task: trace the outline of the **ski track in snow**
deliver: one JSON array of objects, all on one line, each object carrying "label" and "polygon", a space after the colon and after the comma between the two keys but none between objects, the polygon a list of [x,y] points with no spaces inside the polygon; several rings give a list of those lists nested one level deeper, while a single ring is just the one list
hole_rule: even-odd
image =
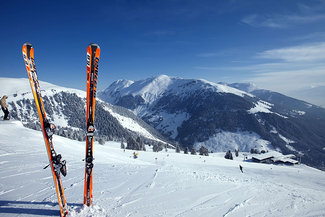
[{"label": "ski track in snow", "polygon": [[[325,176],[324,172],[302,165],[291,167],[243,162],[243,154],[231,161],[223,158],[224,153],[215,153],[208,157],[178,154],[172,150],[155,153],[150,151],[140,152],[138,159],[133,159],[133,151],[129,150],[124,151],[119,148],[120,143],[108,142],[104,146],[94,143],[94,168],[93,205],[89,207],[83,207],[84,170],[84,161],[85,143],[71,140],[55,135],[54,142],[55,149],[67,161],[68,175],[62,178],[63,186],[71,217],[159,217],[163,216],[192,217],[202,216],[207,217],[222,216],[226,217],[245,216],[325,216]],[[41,132],[24,128],[20,122],[14,121],[0,122],[0,216],[12,217],[49,216],[59,216],[59,208],[51,174],[49,169],[42,169],[48,162]],[[239,171],[239,164],[243,166],[244,174]],[[17,136],[17,131],[21,136]]]}]

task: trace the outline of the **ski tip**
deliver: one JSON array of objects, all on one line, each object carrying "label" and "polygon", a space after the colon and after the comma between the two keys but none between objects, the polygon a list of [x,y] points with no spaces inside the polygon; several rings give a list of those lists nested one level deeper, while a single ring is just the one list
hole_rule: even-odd
[{"label": "ski tip", "polygon": [[99,45],[95,43],[92,43],[87,46],[91,47],[95,47],[100,48],[100,46]]},{"label": "ski tip", "polygon": [[28,42],[27,42],[22,45],[26,46],[32,46],[32,44]]}]

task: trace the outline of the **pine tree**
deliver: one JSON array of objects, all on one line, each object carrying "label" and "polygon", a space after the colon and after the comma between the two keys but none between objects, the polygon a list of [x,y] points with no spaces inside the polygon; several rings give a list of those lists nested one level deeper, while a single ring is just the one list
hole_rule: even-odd
[{"label": "pine tree", "polygon": [[123,138],[121,141],[121,149],[125,149],[125,145],[123,141]]},{"label": "pine tree", "polygon": [[232,154],[230,150],[229,149],[226,153],[225,158],[228,159],[233,160],[233,158]]},{"label": "pine tree", "polygon": [[209,152],[207,148],[203,146],[201,146],[200,150],[199,148],[200,155],[207,156],[209,156]]},{"label": "pine tree", "polygon": [[105,143],[105,139],[102,137],[100,137],[98,142],[99,142],[100,145],[104,145]]},{"label": "pine tree", "polygon": [[176,153],[180,153],[180,148],[179,144],[176,144]]}]

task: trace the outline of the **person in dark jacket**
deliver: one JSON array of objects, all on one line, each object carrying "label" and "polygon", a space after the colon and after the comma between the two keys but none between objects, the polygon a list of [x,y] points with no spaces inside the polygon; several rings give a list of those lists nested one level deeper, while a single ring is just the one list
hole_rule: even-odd
[{"label": "person in dark jacket", "polygon": [[4,113],[4,118],[2,119],[6,120],[9,120],[9,114],[8,107],[6,103],[6,99],[9,97],[5,95],[1,98],[0,102],[2,110]]},{"label": "person in dark jacket", "polygon": [[239,166],[240,170],[243,174],[243,167],[240,165]]}]

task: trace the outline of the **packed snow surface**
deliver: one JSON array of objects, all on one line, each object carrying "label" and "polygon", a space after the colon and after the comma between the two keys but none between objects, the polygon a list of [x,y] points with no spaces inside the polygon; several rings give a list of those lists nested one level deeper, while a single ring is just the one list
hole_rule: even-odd
[{"label": "packed snow surface", "polygon": [[[207,157],[177,153],[172,150],[155,153],[148,148],[146,152],[139,152],[138,159],[133,159],[131,150],[121,151],[119,143],[109,142],[104,145],[94,144],[94,160],[93,205],[89,207],[82,207],[84,180],[84,166],[85,144],[55,135],[53,139],[56,151],[67,161],[68,175],[62,178],[65,193],[70,212],[69,216],[110,216],[114,217],[137,216],[195,217],[202,216],[206,217],[225,216],[229,217],[238,216],[325,216],[325,173],[321,171],[303,165],[289,166],[281,166],[253,163],[248,161],[243,162],[244,155],[242,153],[233,160],[227,160],[223,158],[225,153],[214,153]],[[49,169],[42,169],[48,162],[41,132],[25,128],[17,121],[0,122],[0,216],[10,217],[15,216],[59,216],[59,209],[51,175]],[[243,166],[243,174],[239,169],[239,165]]]}]

